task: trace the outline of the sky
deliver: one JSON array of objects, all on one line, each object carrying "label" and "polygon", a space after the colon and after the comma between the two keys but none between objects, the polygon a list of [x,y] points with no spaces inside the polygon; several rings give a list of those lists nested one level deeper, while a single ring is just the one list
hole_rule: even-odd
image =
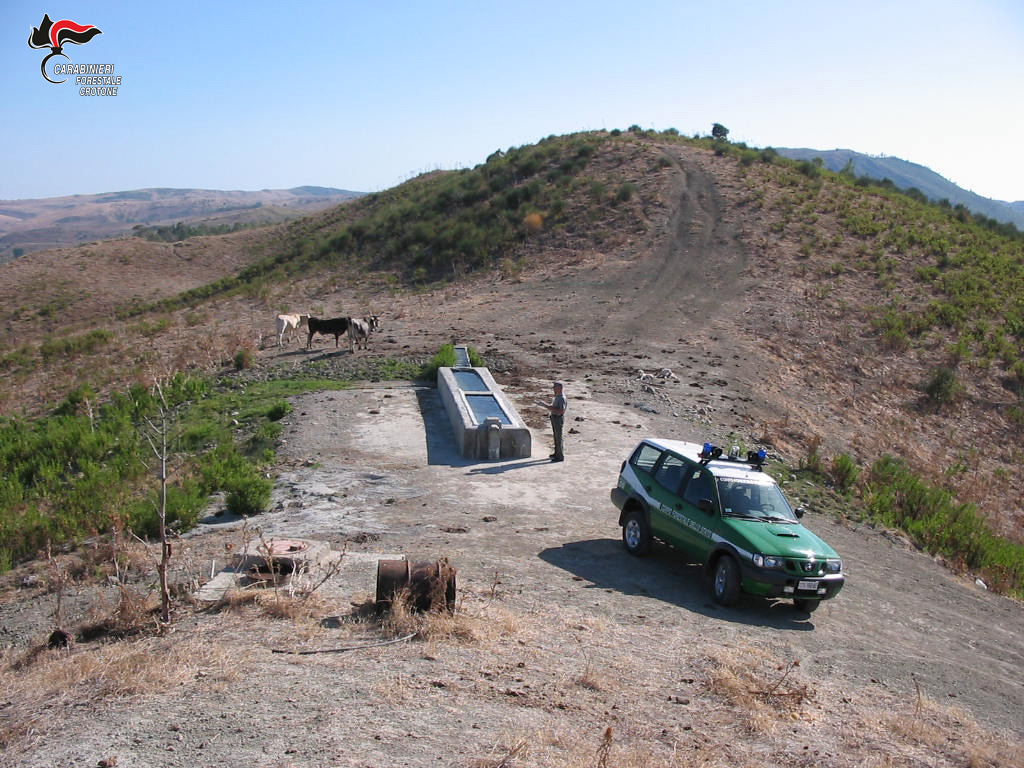
[{"label": "sky", "polygon": [[[837,148],[897,157],[926,166],[966,189],[998,200],[1024,201],[1024,2],[1020,0],[734,0],[727,2],[589,0],[504,2],[427,0],[177,0],[173,3],[105,0],[0,0],[0,199],[34,198],[158,187],[259,190],[314,185],[368,192],[389,188],[425,171],[475,166],[494,150],[534,143],[548,135],[636,126],[706,135],[715,121],[729,128],[729,139],[755,146]],[[112,64],[121,81],[115,96],[81,95],[73,74],[62,84],[47,83],[39,67],[50,49],[32,49],[26,41],[45,16],[100,28],[101,33],[49,60],[47,75],[56,81],[53,64]]]}]

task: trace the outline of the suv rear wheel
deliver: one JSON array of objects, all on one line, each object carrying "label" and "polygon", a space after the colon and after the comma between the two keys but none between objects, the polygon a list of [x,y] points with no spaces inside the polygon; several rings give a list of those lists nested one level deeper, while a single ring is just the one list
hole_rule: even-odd
[{"label": "suv rear wheel", "polygon": [[652,540],[649,527],[643,514],[640,510],[634,509],[627,514],[622,527],[622,539],[624,547],[629,554],[636,556],[643,556],[650,552]]},{"label": "suv rear wheel", "polygon": [[740,588],[739,569],[734,559],[728,555],[722,555],[718,560],[715,566],[713,584],[713,595],[716,602],[724,606],[730,606],[736,603],[740,595]]}]

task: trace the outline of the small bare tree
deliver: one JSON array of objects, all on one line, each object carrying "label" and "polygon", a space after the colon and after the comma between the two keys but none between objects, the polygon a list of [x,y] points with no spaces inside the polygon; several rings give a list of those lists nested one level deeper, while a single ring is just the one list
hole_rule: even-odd
[{"label": "small bare tree", "polygon": [[146,425],[144,435],[151,448],[158,465],[156,472],[160,483],[160,497],[157,505],[158,529],[161,546],[161,556],[157,567],[161,594],[161,625],[170,624],[171,602],[168,575],[168,568],[172,552],[171,546],[167,533],[167,487],[169,475],[168,470],[168,425],[169,409],[162,388],[158,382],[156,387],[159,398],[159,417],[157,422],[145,416]]}]

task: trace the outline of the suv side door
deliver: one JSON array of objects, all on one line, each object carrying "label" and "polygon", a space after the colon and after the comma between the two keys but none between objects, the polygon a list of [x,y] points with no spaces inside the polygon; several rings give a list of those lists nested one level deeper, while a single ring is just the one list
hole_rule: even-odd
[{"label": "suv side door", "polygon": [[636,449],[628,461],[628,465],[633,478],[629,479],[629,484],[633,493],[642,498],[649,508],[653,507],[656,503],[652,496],[653,484],[653,474],[662,456],[662,450],[647,443],[641,443]]},{"label": "suv side door", "polygon": [[658,538],[676,547],[686,547],[687,531],[682,511],[683,507],[680,495],[680,489],[688,471],[687,461],[669,452],[665,452],[653,473],[653,483],[650,493],[658,506],[657,513],[652,510],[651,521],[652,533]]},{"label": "suv side door", "polygon": [[[681,518],[685,525],[685,540],[682,546],[700,562],[705,562],[712,546],[713,529],[717,521],[717,509],[715,479],[706,466],[698,465],[693,467],[684,480],[682,491]],[[699,504],[703,501],[710,502],[711,507],[710,511],[702,510]]]}]

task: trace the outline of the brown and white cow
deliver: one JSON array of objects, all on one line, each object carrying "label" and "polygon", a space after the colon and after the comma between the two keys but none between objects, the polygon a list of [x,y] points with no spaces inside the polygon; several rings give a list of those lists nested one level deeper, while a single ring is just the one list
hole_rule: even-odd
[{"label": "brown and white cow", "polygon": [[367,349],[370,335],[375,330],[379,329],[380,325],[379,320],[379,315],[372,315],[361,318],[349,318],[349,326],[350,344],[353,344],[357,348]]}]

